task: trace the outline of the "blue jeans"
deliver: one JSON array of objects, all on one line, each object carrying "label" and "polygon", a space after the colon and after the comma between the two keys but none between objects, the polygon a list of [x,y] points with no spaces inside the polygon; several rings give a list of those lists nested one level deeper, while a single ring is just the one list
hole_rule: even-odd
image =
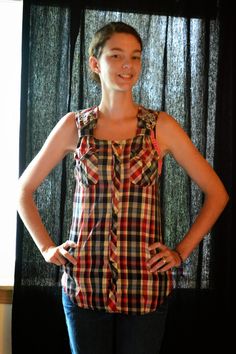
[{"label": "blue jeans", "polygon": [[159,307],[157,311],[142,315],[131,315],[106,313],[106,312],[80,308],[62,291],[62,299],[69,336],[71,350],[72,354],[159,354],[165,327],[168,305],[167,301]]}]

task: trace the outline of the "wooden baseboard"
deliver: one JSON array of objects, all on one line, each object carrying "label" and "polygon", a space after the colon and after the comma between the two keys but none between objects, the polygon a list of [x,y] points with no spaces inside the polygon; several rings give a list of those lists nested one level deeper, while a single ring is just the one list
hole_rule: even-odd
[{"label": "wooden baseboard", "polygon": [[0,304],[12,304],[13,292],[13,287],[11,286],[0,286]]}]

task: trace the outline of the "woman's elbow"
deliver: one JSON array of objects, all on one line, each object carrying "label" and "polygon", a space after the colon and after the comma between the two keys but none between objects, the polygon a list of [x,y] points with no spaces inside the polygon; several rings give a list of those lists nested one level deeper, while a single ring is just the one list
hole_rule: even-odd
[{"label": "woman's elbow", "polygon": [[16,200],[17,210],[21,209],[22,207],[29,198],[33,198],[33,190],[25,183],[20,179],[18,180],[17,191]]},{"label": "woman's elbow", "polygon": [[216,189],[215,194],[215,199],[213,196],[213,200],[216,205],[223,211],[228,203],[230,198],[228,193],[224,186],[222,184],[220,187]]},{"label": "woman's elbow", "polygon": [[222,198],[222,202],[224,206],[224,209],[228,203],[230,199],[230,197],[227,191],[226,190],[225,188],[223,192],[222,195],[223,193]]}]

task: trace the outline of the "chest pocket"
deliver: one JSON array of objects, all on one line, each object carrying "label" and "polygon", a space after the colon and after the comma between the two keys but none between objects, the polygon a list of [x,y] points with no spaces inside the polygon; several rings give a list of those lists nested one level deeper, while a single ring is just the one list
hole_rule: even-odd
[{"label": "chest pocket", "polygon": [[77,149],[75,157],[76,163],[75,172],[75,176],[80,182],[80,183],[86,187],[97,184],[98,180],[99,180],[98,163],[98,159],[97,150],[95,146],[86,146],[82,143],[78,149]]},{"label": "chest pocket", "polygon": [[158,158],[155,150],[150,147],[146,148],[142,147],[139,152],[131,152],[130,165],[130,179],[131,183],[141,186],[146,187],[144,186],[149,186],[155,183],[156,178],[158,174]]}]

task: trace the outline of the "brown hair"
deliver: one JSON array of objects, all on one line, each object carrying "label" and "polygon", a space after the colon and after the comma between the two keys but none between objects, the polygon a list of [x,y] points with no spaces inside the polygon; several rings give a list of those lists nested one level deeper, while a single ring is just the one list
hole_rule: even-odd
[{"label": "brown hair", "polygon": [[[123,22],[117,21],[119,22],[110,22],[98,30],[94,35],[90,44],[89,49],[89,56],[93,56],[98,59],[99,59],[102,53],[102,51],[107,41],[111,38],[113,34],[118,33],[125,33],[133,35],[138,41],[140,45],[142,50],[143,46],[142,44],[142,40],[139,34],[136,30],[136,29],[129,25]],[[93,72],[92,71],[91,75],[94,80],[98,82],[100,82],[100,80],[99,75]]]}]

